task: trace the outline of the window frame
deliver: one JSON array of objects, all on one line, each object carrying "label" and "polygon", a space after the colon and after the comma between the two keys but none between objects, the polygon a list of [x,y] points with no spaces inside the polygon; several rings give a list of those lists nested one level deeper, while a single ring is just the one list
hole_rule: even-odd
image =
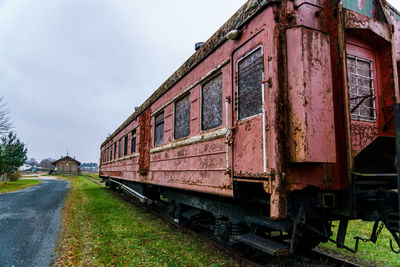
[{"label": "window frame", "polygon": [[[165,115],[164,109],[163,109],[159,111],[154,115],[154,129],[153,134],[154,136],[153,141],[153,145],[155,146],[159,146],[164,144],[164,137]],[[162,130],[162,139],[161,143],[157,144],[156,143],[156,133],[157,125],[158,127],[161,123],[163,125]],[[162,121],[156,122],[156,118],[161,115],[163,115]]]},{"label": "window frame", "polygon": [[118,141],[118,158],[121,158],[122,154],[122,146],[121,137]]},{"label": "window frame", "polygon": [[129,143],[128,138],[128,134],[123,137],[124,141],[123,146],[123,155],[126,156],[128,155],[128,141]]},{"label": "window frame", "polygon": [[[179,140],[187,137],[190,136],[191,132],[191,126],[190,128],[191,120],[191,115],[190,113],[191,109],[191,105],[190,98],[191,94],[190,91],[181,96],[175,100],[174,99],[173,120],[173,136],[174,140]],[[176,103],[180,101],[188,96],[189,108],[189,131],[188,135],[177,138],[176,137]]]},{"label": "window frame", "polygon": [[[224,94],[223,87],[224,89],[223,82],[223,75],[222,71],[220,71],[215,74],[212,75],[208,78],[203,81],[202,80],[200,91],[200,131],[202,132],[211,130],[222,126],[223,122],[223,112],[224,114],[223,105],[223,98]],[[216,78],[219,76],[221,76],[221,122],[219,125],[212,127],[208,129],[203,129],[203,89],[204,85]]]},{"label": "window frame", "polygon": [[[349,98],[350,101],[352,95],[350,87],[351,87],[350,83],[349,74],[350,76],[349,70],[347,66],[348,64],[347,62],[348,58],[353,58],[356,62],[359,60],[370,64],[370,68],[369,72],[372,72],[372,77],[365,77],[371,80],[371,87],[369,88],[373,94],[371,101],[373,107],[368,108],[372,109],[373,117],[363,118],[364,116],[360,114],[360,109],[362,105],[358,106],[354,112],[358,111],[357,115],[351,112],[352,107],[351,105],[351,101],[349,102],[350,110],[350,116],[351,120],[355,121],[364,122],[369,122],[376,123],[378,119],[378,115],[377,104],[376,102],[378,97],[378,91],[376,86],[378,86],[377,81],[378,76],[376,65],[375,57],[371,58],[366,57],[354,54],[350,52],[346,52],[346,59],[347,79]],[[356,77],[359,73],[355,73]],[[353,85],[357,87],[359,85]],[[357,64],[355,67],[357,68]]]},{"label": "window frame", "polygon": [[[238,96],[235,99],[236,119],[237,121],[241,121],[253,118],[254,117],[262,115],[264,111],[264,103],[265,105],[264,98],[265,94],[264,90],[265,90],[263,81],[265,78],[265,65],[264,65],[263,66],[263,73],[262,71],[261,86],[262,93],[261,96],[262,100],[261,104],[262,102],[261,108],[262,106],[261,112],[244,118],[239,118],[239,80],[240,79],[236,78],[236,89],[235,94]],[[263,60],[263,64],[264,64],[264,52],[263,46],[264,45],[260,44],[253,49],[246,53],[242,56],[237,59],[236,64],[236,71],[234,75],[238,75],[239,69],[239,63],[247,57],[259,49],[261,49],[262,58]]]},{"label": "window frame", "polygon": [[134,153],[136,153],[136,144],[137,140],[136,139],[137,135],[136,128],[134,128],[131,132],[131,154]]}]

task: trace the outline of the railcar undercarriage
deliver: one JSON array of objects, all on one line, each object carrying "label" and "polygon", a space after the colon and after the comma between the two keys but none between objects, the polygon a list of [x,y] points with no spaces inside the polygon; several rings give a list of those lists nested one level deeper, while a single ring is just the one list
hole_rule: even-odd
[{"label": "railcar undercarriage", "polygon": [[[122,189],[145,202],[158,201],[162,199],[168,201],[170,214],[176,221],[185,223],[194,221],[206,228],[213,231],[216,238],[229,245],[241,243],[276,256],[312,249],[321,242],[330,241],[336,243],[338,248],[344,248],[353,252],[357,252],[359,240],[375,242],[384,224],[392,234],[396,243],[399,244],[398,233],[398,206],[388,205],[398,198],[397,192],[375,190],[367,195],[359,190],[356,197],[358,206],[363,206],[367,201],[369,209],[365,208],[359,212],[359,216],[352,218],[336,215],[335,211],[345,203],[340,203],[341,199],[345,199],[346,192],[320,192],[315,187],[289,195],[289,215],[287,220],[279,221],[271,220],[268,213],[269,199],[267,194],[252,184],[237,185],[251,190],[252,196],[244,195],[236,199],[232,199],[186,191],[174,190],[169,188],[153,186],[106,177],[106,184],[114,189]],[[355,248],[350,248],[344,245],[348,221],[352,219],[361,219],[375,222],[370,239],[357,237]],[[336,240],[332,239],[331,220],[340,220],[339,228]],[[370,201],[380,203],[371,208]],[[395,245],[391,242],[392,250],[396,252]],[[369,215],[364,217],[363,212]]]}]

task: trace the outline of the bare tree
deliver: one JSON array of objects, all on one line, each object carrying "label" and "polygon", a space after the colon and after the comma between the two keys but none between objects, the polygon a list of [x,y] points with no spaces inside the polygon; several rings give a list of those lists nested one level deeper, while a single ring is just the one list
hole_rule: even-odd
[{"label": "bare tree", "polygon": [[0,136],[8,133],[12,127],[11,118],[10,120],[9,114],[10,110],[9,109],[4,101],[3,97],[0,97]]},{"label": "bare tree", "polygon": [[31,158],[27,160],[26,159],[25,163],[31,166],[37,166],[39,165],[38,161],[34,158]]},{"label": "bare tree", "polygon": [[45,159],[43,159],[39,164],[39,166],[48,170],[54,170],[55,166],[51,164],[51,163],[55,161],[55,159],[49,158]]}]

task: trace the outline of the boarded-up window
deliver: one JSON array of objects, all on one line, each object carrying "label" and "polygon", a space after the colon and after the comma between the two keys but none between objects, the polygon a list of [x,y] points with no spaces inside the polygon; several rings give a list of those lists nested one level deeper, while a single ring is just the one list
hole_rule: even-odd
[{"label": "boarded-up window", "polygon": [[136,151],[136,130],[133,130],[132,132],[131,147],[131,153],[137,152]]},{"label": "boarded-up window", "polygon": [[397,67],[398,81],[399,89],[400,87],[400,61],[397,61]]},{"label": "boarded-up window", "polygon": [[154,145],[157,146],[163,144],[164,140],[164,113],[162,112],[155,116],[154,139]]},{"label": "boarded-up window", "polygon": [[175,111],[174,132],[174,138],[177,139],[185,137],[189,135],[190,133],[190,100],[189,95],[188,95],[175,102]]},{"label": "boarded-up window", "polygon": [[220,74],[203,85],[202,90],[202,130],[207,130],[221,125],[222,121],[222,75]]},{"label": "boarded-up window", "polygon": [[352,119],[357,120],[372,121],[376,121],[375,96],[374,90],[373,73],[373,61],[366,59],[362,59],[358,57],[354,56],[348,56],[347,59],[348,81],[350,96],[350,105],[351,115]]},{"label": "boarded-up window", "polygon": [[126,156],[128,151],[128,136],[127,134],[124,138],[124,156]]},{"label": "boarded-up window", "polygon": [[118,157],[120,158],[122,155],[122,145],[121,138],[118,142]]},{"label": "boarded-up window", "polygon": [[242,59],[238,63],[237,81],[238,87],[238,92],[236,97],[236,101],[238,112],[238,119],[243,119],[257,114],[262,113],[262,88],[263,70],[264,66],[263,63],[263,59],[262,48],[260,47],[253,52]]}]

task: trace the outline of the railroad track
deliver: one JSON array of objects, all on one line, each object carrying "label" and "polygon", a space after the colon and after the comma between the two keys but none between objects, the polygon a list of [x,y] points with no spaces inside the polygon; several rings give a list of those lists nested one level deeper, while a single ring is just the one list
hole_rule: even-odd
[{"label": "railroad track", "polygon": [[[358,267],[363,266],[339,257],[322,252],[314,250],[306,254],[299,255],[274,257],[257,250],[251,250],[245,254],[239,255],[238,251],[226,247],[213,237],[212,233],[200,232],[184,226],[181,224],[174,222],[173,218],[168,215],[168,206],[162,201],[153,202],[153,205],[145,205],[137,199],[123,192],[110,191],[116,195],[124,199],[137,207],[142,208],[163,220],[183,232],[192,236],[195,236],[211,244],[230,257],[241,266],[335,266]],[[98,183],[90,179],[94,182]]]},{"label": "railroad track", "polygon": [[363,266],[353,262],[352,262],[343,258],[328,254],[324,252],[313,250],[311,251],[310,251],[308,256],[311,257],[313,257],[322,261],[323,262],[328,262],[334,265],[335,266],[342,266],[357,267],[361,267]]},{"label": "railroad track", "polygon": [[84,176],[91,181],[98,185],[103,186],[105,185],[102,183],[100,183],[98,179],[92,176],[88,175],[82,175]]}]

